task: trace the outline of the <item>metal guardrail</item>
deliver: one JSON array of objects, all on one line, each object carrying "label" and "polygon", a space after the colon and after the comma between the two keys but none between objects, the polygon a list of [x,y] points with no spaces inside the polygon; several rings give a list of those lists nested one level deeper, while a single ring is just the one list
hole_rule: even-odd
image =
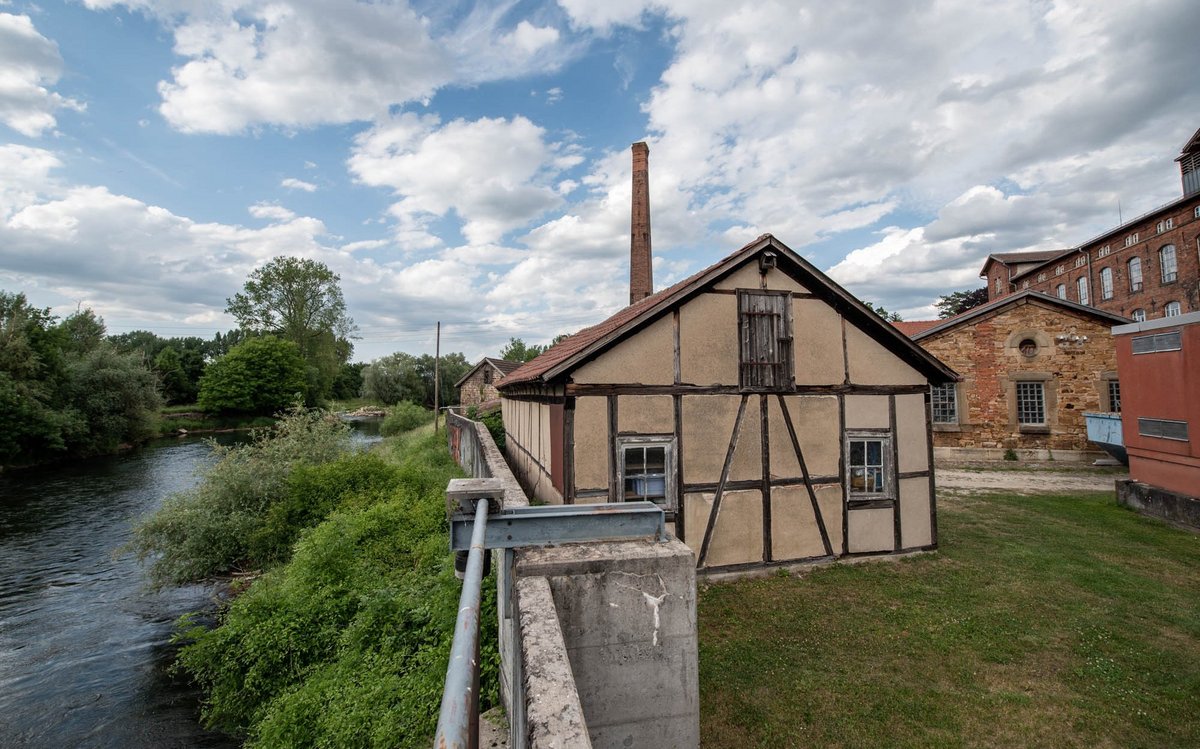
[{"label": "metal guardrail", "polygon": [[511,606],[513,548],[590,541],[648,538],[666,542],[665,513],[651,501],[614,504],[566,505],[502,508],[502,482],[486,479],[452,479],[447,489],[447,509],[450,521],[451,550],[469,552],[435,739],[435,749],[478,749],[479,697],[479,653],[481,590],[487,549],[504,549],[506,589],[500,593],[500,606]]}]

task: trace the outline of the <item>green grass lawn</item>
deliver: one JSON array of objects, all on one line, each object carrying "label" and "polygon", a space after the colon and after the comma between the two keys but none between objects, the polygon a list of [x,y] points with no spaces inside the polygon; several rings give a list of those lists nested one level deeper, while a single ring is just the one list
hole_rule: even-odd
[{"label": "green grass lawn", "polygon": [[714,585],[701,592],[699,602],[701,733],[705,747],[1045,746],[1050,747],[1200,747],[1200,535],[1175,529],[1116,506],[1111,493],[1068,496],[939,496],[940,553],[898,561],[823,567],[801,575]]}]

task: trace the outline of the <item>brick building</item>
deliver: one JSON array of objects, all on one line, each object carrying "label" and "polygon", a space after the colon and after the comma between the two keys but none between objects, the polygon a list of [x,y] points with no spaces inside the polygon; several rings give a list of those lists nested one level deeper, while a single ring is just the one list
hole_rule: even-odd
[{"label": "brick building", "polygon": [[1200,129],[1184,147],[1179,158],[1184,196],[1074,247],[1055,251],[990,254],[979,275],[987,279],[989,301],[1024,291],[1035,291],[1137,320],[1167,317],[1200,310]]},{"label": "brick building", "polygon": [[496,386],[505,376],[521,366],[521,362],[485,357],[454,384],[460,391],[460,406],[464,408],[493,400],[498,400],[500,396]]},{"label": "brick building", "polygon": [[934,447],[1030,451],[1024,454],[1048,458],[1047,449],[1059,458],[1080,457],[1094,450],[1087,441],[1084,411],[1118,411],[1120,391],[1111,327],[1127,321],[1118,315],[1028,290],[1004,296],[948,320],[895,323],[896,327],[945,364],[962,374],[962,381],[931,388]]}]

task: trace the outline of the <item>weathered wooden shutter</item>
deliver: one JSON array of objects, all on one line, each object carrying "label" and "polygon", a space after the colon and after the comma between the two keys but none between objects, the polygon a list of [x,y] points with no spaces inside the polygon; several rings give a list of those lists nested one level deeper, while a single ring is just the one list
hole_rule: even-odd
[{"label": "weathered wooden shutter", "polygon": [[738,296],[739,301],[741,378],[742,387],[750,389],[782,389],[790,386],[792,346],[789,294],[770,293],[740,292]]}]

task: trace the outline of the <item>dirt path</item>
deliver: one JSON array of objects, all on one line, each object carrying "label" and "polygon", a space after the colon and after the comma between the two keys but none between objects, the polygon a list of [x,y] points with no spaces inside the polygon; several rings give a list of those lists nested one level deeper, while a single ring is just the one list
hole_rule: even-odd
[{"label": "dirt path", "polygon": [[1068,491],[1114,491],[1114,484],[1117,479],[1127,478],[1127,474],[1083,470],[1079,471],[1030,471],[983,469],[937,468],[935,478],[938,488],[957,489],[996,489],[1015,490],[1031,493],[1050,493]]}]

